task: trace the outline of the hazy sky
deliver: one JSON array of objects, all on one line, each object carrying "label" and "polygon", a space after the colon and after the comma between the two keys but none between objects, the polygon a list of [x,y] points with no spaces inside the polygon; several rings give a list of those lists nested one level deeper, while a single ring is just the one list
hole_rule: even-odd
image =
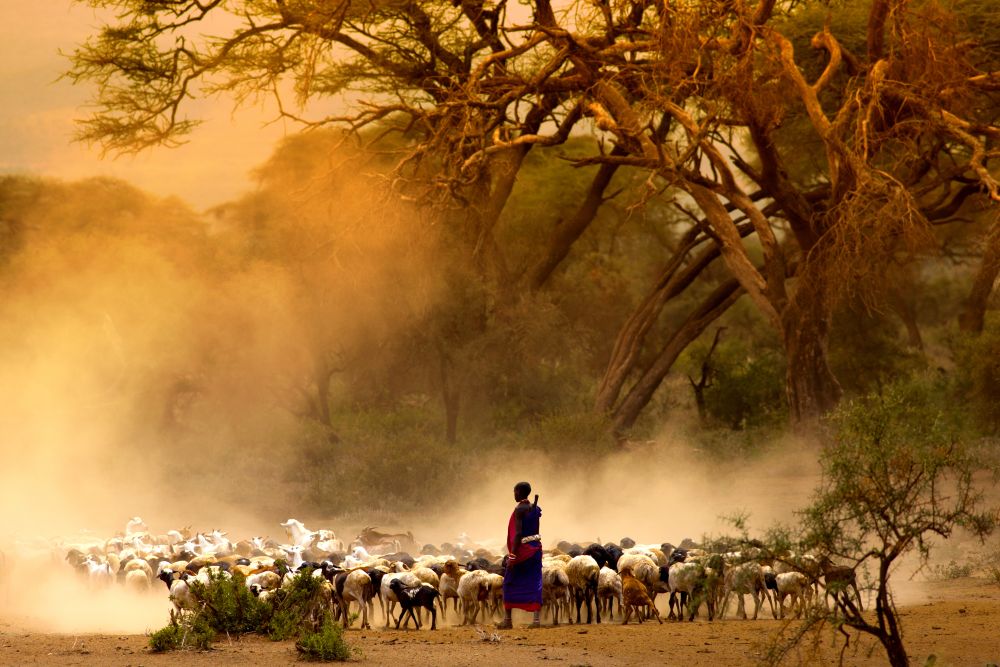
[{"label": "hazy sky", "polygon": [[86,103],[94,90],[56,79],[67,69],[68,61],[59,51],[68,53],[100,24],[97,15],[86,5],[68,0],[0,0],[0,103],[0,173],[25,173],[71,180],[97,175],[120,177],[155,195],[177,195],[200,209],[228,200],[253,187],[247,173],[266,158],[287,128],[280,123],[266,126],[267,110],[256,108],[242,108],[234,112],[230,99],[212,100],[199,105],[198,117],[207,121],[191,135],[189,143],[177,149],[155,148],[136,156],[101,158],[99,147],[73,143],[74,120],[86,116]]}]

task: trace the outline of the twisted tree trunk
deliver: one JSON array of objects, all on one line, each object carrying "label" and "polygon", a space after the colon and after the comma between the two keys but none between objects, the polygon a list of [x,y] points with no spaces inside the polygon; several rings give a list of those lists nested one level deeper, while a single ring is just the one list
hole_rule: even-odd
[{"label": "twisted tree trunk", "polygon": [[651,365],[645,370],[613,413],[612,422],[614,432],[620,435],[632,426],[648,403],[679,356],[707,327],[725,312],[740,297],[743,292],[738,281],[732,279],[718,286],[687,318],[669,339]]},{"label": "twisted tree trunk", "polygon": [[959,318],[960,330],[978,335],[984,328],[986,310],[1000,271],[1000,221],[993,225],[987,237],[982,260],[969,294],[963,304],[963,308]]},{"label": "twisted tree trunk", "polygon": [[833,408],[840,399],[842,391],[828,364],[828,344],[831,320],[828,298],[821,287],[801,285],[782,313],[782,333],[787,363],[786,378],[786,388],[791,418],[796,422],[811,421]]}]

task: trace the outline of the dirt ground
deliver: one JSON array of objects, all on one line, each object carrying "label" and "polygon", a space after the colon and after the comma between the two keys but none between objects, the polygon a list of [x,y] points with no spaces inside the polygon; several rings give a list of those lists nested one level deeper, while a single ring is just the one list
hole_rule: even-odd
[{"label": "dirt ground", "polygon": [[[358,661],[365,664],[420,665],[504,665],[549,662],[568,666],[599,665],[632,665],[644,663],[680,664],[686,667],[755,664],[762,655],[763,645],[787,624],[771,619],[755,621],[727,620],[621,626],[619,622],[597,625],[546,627],[533,631],[516,625],[531,619],[515,616],[515,630],[496,632],[500,641],[484,641],[474,628],[445,627],[435,631],[353,630],[348,633],[348,641],[360,651]],[[180,665],[286,665],[298,661],[294,644],[249,637],[231,641],[222,638],[212,651],[151,654],[144,635],[73,635],[18,632],[17,622],[0,619],[0,665],[98,665],[172,667]],[[977,577],[921,584],[922,602],[904,607],[904,635],[914,665],[922,665],[930,654],[937,655],[936,666],[1000,664],[1000,586]],[[837,664],[840,650],[826,631],[814,649],[805,648],[790,657],[788,664]],[[844,665],[885,665],[883,653],[869,641],[853,642],[844,657]]]}]

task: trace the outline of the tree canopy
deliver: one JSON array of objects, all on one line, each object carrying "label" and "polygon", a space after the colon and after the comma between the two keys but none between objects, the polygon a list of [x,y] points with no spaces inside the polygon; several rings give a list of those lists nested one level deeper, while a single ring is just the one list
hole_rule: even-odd
[{"label": "tree canopy", "polygon": [[[71,79],[96,83],[96,113],[82,121],[80,137],[119,152],[178,142],[197,124],[184,111],[193,96],[226,92],[243,101],[266,95],[277,100],[278,113],[312,126],[334,123],[372,146],[395,134],[393,162],[383,176],[390,193],[434,210],[499,309],[545,287],[608,200],[624,169],[638,205],[658,201],[673,208],[661,270],[618,332],[593,404],[623,431],[631,427],[684,349],[744,294],[779,337],[786,363],[786,390],[792,418],[810,418],[833,407],[843,392],[827,358],[833,312],[846,298],[859,298],[871,307],[889,299],[907,265],[940,249],[939,228],[959,220],[979,219],[981,265],[969,289],[963,327],[978,330],[1000,267],[1000,234],[996,218],[1000,189],[990,163],[996,158],[998,57],[987,6],[974,0],[944,4],[930,0],[699,2],[437,2],[183,1],[89,0],[115,16],[72,55]],[[592,175],[574,210],[559,221],[541,220],[545,239],[525,263],[513,267],[502,237],[504,216],[529,152],[562,149],[579,136],[592,139],[586,151],[563,152],[565,162]],[[710,289],[684,311],[664,315],[683,293],[710,276]],[[709,270],[720,259],[728,278]]]}]

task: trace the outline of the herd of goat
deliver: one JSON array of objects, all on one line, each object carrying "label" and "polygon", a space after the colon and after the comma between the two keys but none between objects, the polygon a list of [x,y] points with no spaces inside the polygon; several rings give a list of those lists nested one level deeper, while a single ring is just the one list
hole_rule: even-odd
[{"label": "herd of goat", "polygon": [[[252,594],[263,599],[293,584],[297,576],[321,577],[331,613],[347,628],[358,617],[363,628],[371,628],[375,598],[379,600],[385,627],[389,627],[397,603],[401,608],[395,625],[412,620],[419,630],[426,609],[436,630],[437,612],[446,620],[449,600],[462,625],[483,623],[503,614],[503,556],[462,539],[456,544],[424,545],[417,556],[404,551],[416,548],[412,534],[385,534],[368,527],[347,546],[329,530],[310,530],[293,518],[281,524],[287,534],[284,544],[258,537],[233,542],[221,531],[192,534],[189,528],[155,535],[135,516],[118,537],[64,546],[65,560],[93,586],[120,584],[137,591],[149,592],[164,584],[177,611],[195,608],[198,602],[190,583],[241,573]],[[756,546],[724,553],[708,551],[685,539],[678,548],[670,544],[640,545],[626,537],[618,544],[576,544],[561,542],[543,557],[543,611],[555,626],[565,621],[580,623],[584,607],[588,623],[617,618],[624,623],[654,619],[662,623],[656,604],[658,594],[668,594],[669,620],[695,619],[704,604],[708,619],[721,618],[735,596],[737,615],[746,620],[745,596],[752,598],[754,620],[766,603],[773,617],[797,616],[824,591],[826,597],[842,595],[841,603],[862,606],[854,570],[811,555],[786,554],[777,558]]]}]

